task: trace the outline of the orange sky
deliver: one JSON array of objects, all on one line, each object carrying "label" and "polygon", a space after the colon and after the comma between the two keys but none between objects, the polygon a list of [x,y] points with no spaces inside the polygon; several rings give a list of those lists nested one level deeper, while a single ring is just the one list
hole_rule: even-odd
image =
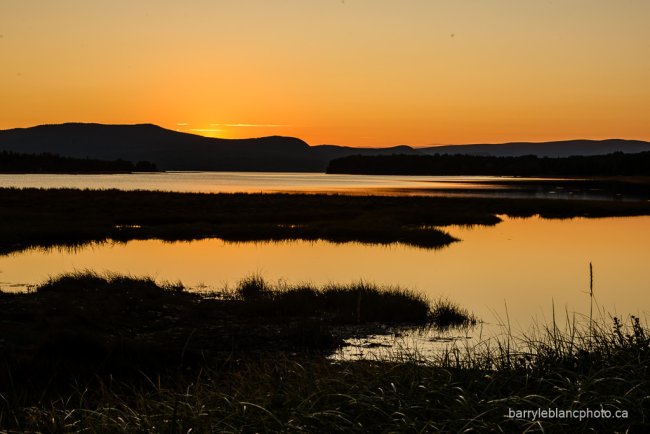
[{"label": "orange sky", "polygon": [[361,146],[411,145],[614,137],[650,140],[650,0],[566,0],[560,1],[478,0],[132,0],[0,0],[0,129],[71,121],[113,123],[154,123],[169,128],[218,137],[250,137],[275,134],[299,136],[312,145],[327,143]]}]

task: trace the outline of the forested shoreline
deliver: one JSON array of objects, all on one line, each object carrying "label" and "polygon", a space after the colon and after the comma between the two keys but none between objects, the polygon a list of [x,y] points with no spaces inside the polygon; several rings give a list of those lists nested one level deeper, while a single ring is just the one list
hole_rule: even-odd
[{"label": "forested shoreline", "polygon": [[412,175],[474,175],[497,176],[643,176],[650,175],[650,152],[631,154],[617,152],[612,154],[593,156],[575,156],[559,158],[539,157],[532,155],[517,157],[504,157],[440,154],[426,156],[397,154],[386,156],[368,156],[356,155],[331,160],[326,173],[335,174]]},{"label": "forested shoreline", "polygon": [[0,173],[120,173],[143,172],[153,172],[158,170],[155,164],[145,161],[140,161],[135,163],[121,159],[111,160],[113,161],[97,159],[65,157],[60,155],[48,153],[36,154],[28,154],[16,153],[8,151],[0,151]]}]

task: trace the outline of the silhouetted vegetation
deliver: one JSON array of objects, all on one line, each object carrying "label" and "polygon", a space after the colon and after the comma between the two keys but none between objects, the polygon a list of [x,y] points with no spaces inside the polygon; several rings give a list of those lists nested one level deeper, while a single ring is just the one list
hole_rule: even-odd
[{"label": "silhouetted vegetation", "polygon": [[473,324],[477,321],[466,311],[446,300],[438,300],[432,306],[425,297],[401,288],[378,288],[374,285],[362,282],[348,285],[339,285],[331,284],[319,289],[309,285],[296,285],[287,287],[271,285],[258,275],[251,275],[241,280],[233,293],[237,298],[246,301],[246,308],[250,314],[253,310],[262,317],[275,316],[281,318],[295,316],[317,317],[333,324],[357,324],[373,322],[382,323],[404,323],[420,325],[433,324],[440,328]]},{"label": "silhouetted vegetation", "polygon": [[94,159],[88,159],[65,157],[58,155],[48,153],[38,154],[22,154],[5,151],[0,151],[0,173],[121,173],[144,172],[153,172],[157,171],[155,164],[146,161],[142,161],[135,163],[120,159],[110,161]]},{"label": "silhouetted vegetation", "polygon": [[[527,431],[560,432],[644,432],[648,425],[650,385],[650,331],[637,318],[576,324],[561,329],[554,323],[526,337],[508,335],[470,347],[451,346],[425,361],[415,353],[397,352],[383,360],[331,361],[313,352],[297,351],[295,342],[315,342],[311,334],[328,323],[324,313],[319,320],[283,327],[294,319],[276,322],[273,307],[259,318],[260,309],[247,310],[250,286],[262,286],[253,300],[271,305],[285,294],[300,294],[305,288],[281,288],[262,283],[257,275],[243,280],[228,297],[210,299],[183,292],[178,285],[157,286],[151,280],[76,274],[47,282],[33,294],[2,294],[1,340],[0,430],[35,432],[399,432]],[[269,340],[290,340],[289,350],[261,356],[241,351],[247,341],[255,347]],[[514,411],[539,409],[572,411],[572,417],[542,418],[510,416]],[[205,355],[230,335],[235,348],[216,358]],[[329,293],[329,289],[305,290],[310,298]],[[585,417],[588,411],[609,412],[611,417]],[[106,319],[95,313],[104,302]],[[345,302],[356,304],[356,295]]]},{"label": "silhouetted vegetation", "polygon": [[392,243],[397,242],[420,247],[433,248],[449,244],[455,239],[438,227],[453,224],[497,224],[502,213],[519,218],[538,214],[548,218],[650,215],[650,202],[481,198],[354,196],[295,194],[200,194],[141,191],[50,189],[24,189],[0,188],[0,252],[12,252],[33,246],[74,245],[94,241],[143,239],[186,240],[213,237],[234,241],[273,240],[326,240],[336,242]]},{"label": "silhouetted vegetation", "polygon": [[559,158],[539,157],[532,155],[516,157],[502,157],[440,154],[424,156],[412,155],[368,156],[350,156],[332,160],[327,169],[327,173],[402,175],[477,175],[500,176],[520,176],[524,177],[539,176],[650,176],[650,152],[631,154],[617,152],[607,155],[585,156],[575,156]]},{"label": "silhouetted vegetation", "polygon": [[[0,395],[11,392],[12,383],[19,382],[21,390],[52,384],[51,392],[57,392],[71,376],[90,378],[97,375],[139,376],[139,372],[156,373],[182,365],[192,369],[203,361],[228,357],[234,353],[239,356],[274,353],[286,351],[327,354],[342,345],[344,338],[386,331],[372,325],[403,327],[471,325],[477,321],[469,313],[446,302],[431,303],[422,296],[403,289],[384,288],[362,283],[317,288],[311,285],[271,285],[257,275],[243,279],[234,291],[224,291],[201,295],[184,291],[181,283],[159,285],[151,279],[97,274],[86,272],[66,275],[51,279],[27,294],[0,293],[0,339],[2,368],[0,374]],[[452,322],[440,319],[438,312],[443,305],[457,313]]]}]

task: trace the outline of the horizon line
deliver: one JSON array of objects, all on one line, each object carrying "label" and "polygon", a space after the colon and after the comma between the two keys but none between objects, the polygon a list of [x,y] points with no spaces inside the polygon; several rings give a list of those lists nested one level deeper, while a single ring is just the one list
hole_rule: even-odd
[{"label": "horizon line", "polygon": [[[344,145],[329,143],[323,143],[312,145],[305,140],[297,136],[293,136],[279,135],[282,137],[291,137],[301,140],[311,147],[316,146],[335,146],[364,149],[374,149],[391,148],[404,146],[415,149],[456,146],[498,145],[521,144],[533,144],[556,143],[579,141],[583,141],[602,142],[614,140],[631,141],[650,143],[650,139],[647,140],[635,138],[612,137],[595,139],[580,137],[538,141],[536,140],[512,140],[500,142],[483,142],[447,143],[436,143],[416,145],[401,143],[382,146],[366,146]],[[236,138],[214,137],[197,134],[197,132],[216,132],[224,130],[204,128],[191,128],[184,130],[175,129],[164,127],[152,122],[119,123],[86,122],[70,121],[58,123],[46,123],[33,125],[25,127],[15,127],[0,129],[0,131],[7,131],[19,129],[27,129],[46,126],[79,125],[120,126],[152,126],[172,132],[187,134],[202,137],[209,139],[230,140],[243,140],[264,137],[272,137],[278,135],[260,136],[241,138]],[[287,126],[289,125],[270,124],[266,125],[260,124],[209,124],[214,127],[218,125],[229,126],[264,127],[272,127]],[[179,123],[175,126],[190,126],[186,123]]]}]

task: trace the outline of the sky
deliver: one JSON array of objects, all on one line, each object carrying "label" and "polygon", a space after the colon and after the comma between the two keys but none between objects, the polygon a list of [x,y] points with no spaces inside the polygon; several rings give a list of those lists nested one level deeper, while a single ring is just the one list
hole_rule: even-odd
[{"label": "sky", "polygon": [[167,128],[214,137],[235,138],[277,135],[298,136],[312,145],[325,144],[371,146],[448,144],[615,138],[650,140],[650,0],[99,0],[0,0],[0,129],[66,122],[93,122],[117,124],[152,123]]}]

